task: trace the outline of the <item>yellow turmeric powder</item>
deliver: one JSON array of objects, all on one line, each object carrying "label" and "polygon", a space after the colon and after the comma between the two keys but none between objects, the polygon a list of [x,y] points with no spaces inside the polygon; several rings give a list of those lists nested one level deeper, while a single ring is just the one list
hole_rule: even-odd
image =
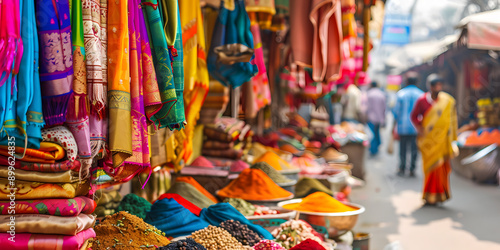
[{"label": "yellow turmeric powder", "polygon": [[356,211],[357,209],[344,204],[337,200],[331,196],[323,192],[316,192],[306,197],[299,203],[287,204],[282,207],[289,210],[294,210],[298,211],[307,212],[332,213],[336,213],[352,211]]},{"label": "yellow turmeric powder", "polygon": [[280,171],[282,170],[286,170],[295,169],[297,168],[291,165],[280,157],[274,152],[270,151],[268,151],[265,153],[253,162],[255,165],[255,163],[264,162],[268,164],[274,168],[275,169]]}]

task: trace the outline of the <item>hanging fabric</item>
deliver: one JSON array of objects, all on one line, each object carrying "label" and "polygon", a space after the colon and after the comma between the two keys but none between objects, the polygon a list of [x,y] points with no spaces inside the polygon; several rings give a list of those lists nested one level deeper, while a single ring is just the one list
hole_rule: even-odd
[{"label": "hanging fabric", "polygon": [[44,118],[47,125],[51,126],[64,123],[66,119],[68,104],[72,94],[73,70],[72,54],[71,31],[71,21],[68,0],[53,1],[51,0],[36,0],[36,15],[40,46],[41,50],[40,55],[40,77]]},{"label": "hanging fabric", "polygon": [[108,94],[109,116],[109,149],[112,154],[113,167],[116,168],[121,166],[127,158],[133,154],[132,149],[132,134],[131,107],[129,57],[130,50],[129,45],[128,12],[127,2],[121,1],[110,1],[107,6],[114,11],[108,13],[107,25],[108,45]]},{"label": "hanging fabric", "polygon": [[250,21],[246,12],[244,0],[229,0],[225,1],[221,1],[221,6],[212,37],[211,46],[208,52],[208,69],[211,76],[225,85],[235,88],[240,86],[245,82],[249,81],[258,71],[257,66],[249,63],[254,55],[252,34],[250,30]]}]

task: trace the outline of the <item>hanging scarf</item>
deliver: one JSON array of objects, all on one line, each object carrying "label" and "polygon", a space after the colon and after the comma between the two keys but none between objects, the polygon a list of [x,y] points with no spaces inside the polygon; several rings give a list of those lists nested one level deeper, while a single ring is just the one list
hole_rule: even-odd
[{"label": "hanging scarf", "polygon": [[82,4],[81,0],[72,0],[71,10],[72,26],[73,58],[74,79],[73,80],[73,90],[74,94],[70,101],[67,120],[66,124],[75,138],[78,148],[78,154],[82,165],[82,169],[80,178],[85,178],[89,175],[89,171],[92,162],[91,155],[89,118],[87,108],[87,79],[84,37],[83,19],[82,12]]},{"label": "hanging scarf", "polygon": [[150,118],[154,122],[155,126],[161,128],[173,126],[175,124],[169,124],[169,116],[173,116],[174,114],[170,112],[177,101],[177,97],[175,91],[174,78],[172,72],[172,62],[168,48],[168,47],[160,13],[158,2],[157,0],[142,0],[143,11],[150,37],[152,47],[153,57],[158,84],[159,89],[163,105],[161,109]]},{"label": "hanging scarf", "polygon": [[[27,137],[27,147],[38,149],[40,147],[41,135],[41,129],[44,124],[42,113],[42,107],[40,85],[40,80],[38,72],[38,38],[36,29],[35,12],[35,3],[32,1],[27,1],[22,6],[21,15],[23,19],[21,23],[21,35],[24,49],[23,56],[20,63],[17,83],[18,91],[12,96],[17,96],[17,100],[14,104],[9,117],[15,117],[13,111],[17,116],[16,120],[11,119],[4,124],[5,131],[9,131],[9,136],[15,136],[16,146],[25,146],[26,135]],[[2,134],[3,139],[0,142],[3,146],[8,144],[8,138]],[[6,84],[0,88],[1,89],[10,85]]]},{"label": "hanging scarf", "polygon": [[66,115],[69,101],[72,94],[73,71],[71,33],[71,21],[68,0],[53,1],[51,0],[36,0],[36,15],[40,46],[41,50],[40,61],[40,78],[41,84],[44,119],[48,126],[52,126],[66,122]]},{"label": "hanging scarf", "polygon": [[[146,26],[144,14],[142,12],[137,15],[140,15],[139,22],[139,37],[141,44],[142,77],[143,89],[143,94],[145,110],[146,115],[148,119],[148,123],[155,123],[151,118],[154,114],[160,110],[162,106],[161,98],[154,66],[148,33]],[[142,0],[135,0],[135,5],[140,5]]]},{"label": "hanging scarf", "polygon": [[[253,65],[248,62],[253,58],[254,51],[253,48],[253,40],[250,28],[250,21],[245,9],[245,4],[243,0],[234,0],[234,7],[232,10],[227,8],[225,2],[222,0],[218,18],[216,22],[208,55],[208,69],[211,76],[227,86],[230,85],[234,88],[241,86],[245,82],[249,81],[258,70],[256,65]],[[233,2],[230,0],[227,2]]]},{"label": "hanging scarf", "polygon": [[115,168],[121,166],[126,159],[132,155],[132,137],[130,84],[129,55],[129,42],[128,13],[127,2],[119,1],[110,1],[108,7],[114,10],[108,13],[108,81],[109,127],[109,148],[112,153],[113,167]]},{"label": "hanging scarf", "polygon": [[183,63],[182,32],[180,23],[180,19],[177,0],[161,0],[160,5],[160,14],[164,24],[164,29],[169,49],[170,57],[172,61],[172,66],[175,89],[177,100],[172,110],[173,113],[167,117],[168,128],[172,130],[176,129],[179,130],[185,127],[185,119],[183,95],[184,87],[184,74]]},{"label": "hanging scarf", "polygon": [[[0,19],[2,22],[0,29],[0,56],[3,60],[0,64],[0,87],[10,78],[16,75],[19,70],[22,54],[23,56],[23,43],[21,39],[20,28],[21,25],[19,0],[3,0],[1,7],[1,14]],[[15,86],[15,81],[11,83]]]},{"label": "hanging scarf", "polygon": [[101,2],[98,0],[82,0],[83,9],[82,11],[85,48],[87,79],[87,90],[90,106],[88,123],[89,123],[90,142],[91,158],[95,157],[104,146],[105,134],[103,131],[106,100],[106,85],[103,78],[106,71],[103,67],[104,61],[102,43],[104,34],[102,27],[102,22],[101,13],[102,15]]},{"label": "hanging scarf", "polygon": [[143,19],[143,14],[139,10],[136,0],[129,0],[128,2],[129,18],[128,23],[130,37],[130,77],[131,81],[130,85],[131,101],[132,108],[131,112],[132,122],[132,146],[133,152],[132,156],[125,161],[126,167],[135,167],[137,170],[134,175],[145,167],[149,167],[149,150],[146,119],[144,108],[144,99],[141,91],[143,87],[142,68],[141,69],[142,61],[140,55],[142,54],[141,47],[141,41],[139,33],[139,19]]},{"label": "hanging scarf", "polygon": [[[178,139],[178,148],[185,150],[181,157],[186,163],[190,162],[193,150],[192,149],[195,126],[199,117],[200,110],[203,104],[209,88],[209,81],[206,58],[205,36],[204,32],[203,23],[199,1],[195,0],[185,0],[180,2],[180,15],[181,19],[183,48],[184,64],[184,78],[186,83],[184,93],[184,102],[186,118],[187,123],[183,131],[175,132]],[[185,136],[180,136],[183,132]]]}]

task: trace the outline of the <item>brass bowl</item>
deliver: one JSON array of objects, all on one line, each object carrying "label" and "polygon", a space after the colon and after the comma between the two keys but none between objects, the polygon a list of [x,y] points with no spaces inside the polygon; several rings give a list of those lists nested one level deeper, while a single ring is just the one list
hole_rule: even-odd
[{"label": "brass bowl", "polygon": [[[356,225],[359,215],[365,211],[364,207],[360,205],[352,203],[343,203],[358,210],[353,211],[336,213],[326,213],[306,212],[300,211],[300,218],[315,226],[320,226],[326,228],[328,232],[329,238],[334,237],[339,235],[346,231],[349,231]],[[300,203],[303,199],[294,199],[287,201],[279,202],[278,206],[282,207],[288,204]]]}]

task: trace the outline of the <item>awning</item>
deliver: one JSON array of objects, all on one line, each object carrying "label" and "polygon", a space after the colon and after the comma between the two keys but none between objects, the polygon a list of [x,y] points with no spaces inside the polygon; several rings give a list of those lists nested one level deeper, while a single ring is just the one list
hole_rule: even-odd
[{"label": "awning", "polygon": [[472,49],[493,50],[500,50],[500,10],[492,10],[494,11],[489,11],[471,15],[461,20],[457,26],[458,28],[462,28],[465,32],[463,32],[464,40],[461,39],[465,44],[468,48]]}]

